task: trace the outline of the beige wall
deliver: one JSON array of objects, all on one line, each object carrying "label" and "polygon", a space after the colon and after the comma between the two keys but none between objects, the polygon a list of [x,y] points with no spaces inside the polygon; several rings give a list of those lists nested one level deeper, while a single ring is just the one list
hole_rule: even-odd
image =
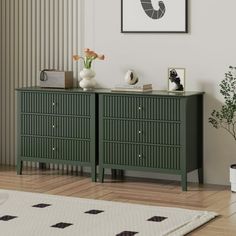
[{"label": "beige wall", "polygon": [[75,85],[78,77],[79,66],[72,62],[72,54],[80,52],[83,43],[81,39],[83,11],[82,12],[83,1],[75,0],[0,0],[0,163],[3,164],[15,165],[15,133],[16,128],[15,123],[15,88],[26,86],[32,86],[36,85],[39,71],[44,68],[53,68],[63,70],[74,70]]}]

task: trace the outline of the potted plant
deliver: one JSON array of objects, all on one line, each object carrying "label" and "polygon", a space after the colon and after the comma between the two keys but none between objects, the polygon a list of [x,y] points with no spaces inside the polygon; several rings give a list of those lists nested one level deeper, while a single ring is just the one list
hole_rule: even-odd
[{"label": "potted plant", "polygon": [[[223,95],[224,99],[224,105],[222,105],[221,109],[217,110],[214,109],[211,114],[211,118],[210,116],[209,121],[211,123],[214,128],[222,128],[226,130],[234,139],[236,142],[236,77],[235,73],[236,71],[236,67],[229,66],[229,71],[225,74],[225,78],[221,81],[220,86],[220,93]],[[236,164],[232,164],[230,167],[230,176],[231,188],[232,192],[236,192]]]}]

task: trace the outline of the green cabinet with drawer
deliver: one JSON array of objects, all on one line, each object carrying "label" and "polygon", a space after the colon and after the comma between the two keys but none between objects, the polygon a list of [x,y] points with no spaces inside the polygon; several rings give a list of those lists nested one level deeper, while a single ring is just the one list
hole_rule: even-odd
[{"label": "green cabinet with drawer", "polygon": [[187,173],[198,168],[199,182],[203,183],[203,93],[194,93],[188,92],[181,94],[155,91],[150,93],[137,94],[127,93],[99,93],[99,165],[100,181],[103,182],[105,168],[125,170],[133,170],[152,171],[180,175],[182,179],[182,189],[187,191]]},{"label": "green cabinet with drawer", "polygon": [[107,89],[100,89],[84,92],[79,89],[44,89],[33,87],[18,89],[18,132],[17,173],[22,174],[22,161],[32,161],[42,163],[54,163],[90,166],[92,171],[92,180],[96,182],[96,167],[99,163],[99,181],[103,182],[105,168],[123,170],[136,170],[149,171],[180,175],[182,180],[182,189],[187,191],[187,173],[197,169],[199,176],[199,182],[203,183],[203,92],[170,93],[163,91],[156,91],[145,93],[113,92]]},{"label": "green cabinet with drawer", "polygon": [[82,91],[78,89],[63,90],[32,88],[23,88],[17,90],[18,96],[18,128],[17,163],[17,169],[18,175],[22,173],[22,161],[30,161],[44,163],[69,164],[73,165],[90,166],[92,171],[92,180],[96,182],[96,167],[97,163],[96,146],[96,94]]}]

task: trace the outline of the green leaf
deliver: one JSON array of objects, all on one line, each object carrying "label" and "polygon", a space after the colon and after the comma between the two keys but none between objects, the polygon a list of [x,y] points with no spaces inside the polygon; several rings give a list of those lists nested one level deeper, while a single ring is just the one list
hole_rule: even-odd
[{"label": "green leaf", "polygon": [[217,110],[214,109],[211,114],[211,118],[210,116],[208,120],[210,124],[211,123],[214,128],[218,128],[222,127],[223,128],[231,134],[234,138],[236,141],[236,129],[235,125],[236,111],[236,78],[232,73],[233,70],[236,70],[236,67],[229,66],[229,70],[226,74],[225,72],[225,77],[221,82],[219,86],[220,88],[220,92],[224,98],[224,105],[222,105],[221,109]]}]

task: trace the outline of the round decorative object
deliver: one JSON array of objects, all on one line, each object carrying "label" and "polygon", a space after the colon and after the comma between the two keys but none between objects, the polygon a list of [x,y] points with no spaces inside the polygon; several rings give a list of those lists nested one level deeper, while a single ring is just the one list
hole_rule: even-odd
[{"label": "round decorative object", "polygon": [[138,78],[136,74],[133,70],[128,70],[126,73],[124,78],[126,83],[130,84],[128,85],[133,85],[137,83],[138,82]]},{"label": "round decorative object", "polygon": [[83,88],[84,91],[90,90],[94,89],[96,85],[96,81],[92,78],[94,78],[96,74],[95,73],[92,69],[88,69],[84,68],[80,73],[80,77],[83,79],[79,82],[80,87]]}]

